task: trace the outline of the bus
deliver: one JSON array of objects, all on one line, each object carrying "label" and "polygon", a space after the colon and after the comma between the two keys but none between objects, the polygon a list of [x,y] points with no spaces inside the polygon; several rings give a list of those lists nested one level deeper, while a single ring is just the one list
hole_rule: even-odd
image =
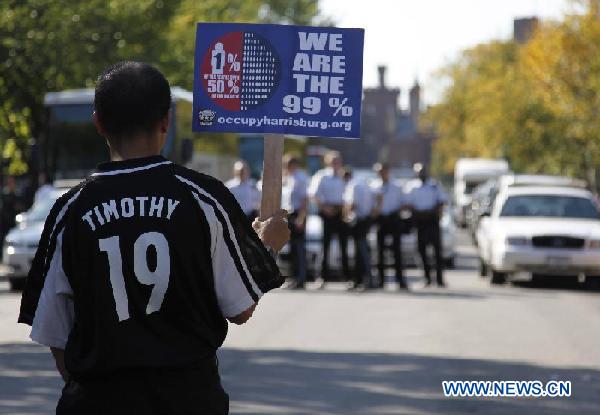
[{"label": "bus", "polygon": [[[92,120],[94,95],[94,89],[76,89],[47,93],[44,98],[47,120],[45,132],[38,145],[38,169],[46,177],[51,177],[56,180],[72,180],[83,179],[93,171],[97,164],[109,160],[109,152],[105,140],[98,134]],[[192,158],[193,148],[191,124],[192,110],[192,93],[179,87],[171,87],[172,100],[171,119],[166,144],[161,152],[164,156],[177,163],[184,164]]]}]

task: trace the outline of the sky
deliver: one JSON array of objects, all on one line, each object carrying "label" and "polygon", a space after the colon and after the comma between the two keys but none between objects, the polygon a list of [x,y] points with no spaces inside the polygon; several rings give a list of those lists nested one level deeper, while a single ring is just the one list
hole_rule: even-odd
[{"label": "sky", "polygon": [[363,82],[364,87],[376,86],[378,82],[377,65],[387,65],[386,82],[388,86],[401,88],[401,105],[405,108],[407,101],[407,90],[417,78],[423,87],[425,104],[433,104],[439,99],[444,84],[434,77],[434,71],[458,56],[460,50],[494,39],[509,39],[512,35],[514,18],[521,17],[537,16],[543,19],[558,19],[571,8],[568,0],[367,0],[320,0],[320,12],[329,18],[339,27],[357,27],[365,29],[365,40]]}]

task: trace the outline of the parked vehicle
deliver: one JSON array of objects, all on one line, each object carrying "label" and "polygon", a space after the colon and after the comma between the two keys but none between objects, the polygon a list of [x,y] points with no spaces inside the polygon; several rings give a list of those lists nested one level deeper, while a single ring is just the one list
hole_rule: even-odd
[{"label": "parked vehicle", "polygon": [[29,210],[20,215],[17,226],[10,230],[5,239],[2,254],[2,263],[8,270],[7,277],[9,281],[11,289],[15,290],[22,289],[38,246],[46,219],[52,207],[57,199],[69,189],[64,188],[59,188],[49,193],[46,198],[36,201]]},{"label": "parked vehicle", "polygon": [[503,283],[514,274],[520,272],[528,272],[535,276],[557,275],[566,276],[578,276],[584,274],[588,280],[596,279],[600,272],[600,214],[594,196],[588,191],[579,187],[567,186],[513,185],[500,190],[489,215],[482,218],[477,233],[478,248],[482,274],[489,273],[493,284]]},{"label": "parked vehicle", "polygon": [[[44,126],[45,136],[44,145],[39,148],[39,170],[49,176],[59,179],[76,179],[85,177],[94,170],[98,163],[109,160],[109,152],[104,138],[99,135],[92,121],[91,115],[94,110],[94,88],[47,92],[44,97],[44,106],[47,112],[46,122]],[[192,114],[192,93],[174,85],[171,89],[172,100],[170,114],[171,120],[167,134],[166,141],[161,154],[179,164],[186,164],[193,156],[193,146],[191,130]]]},{"label": "parked vehicle", "polygon": [[458,225],[464,228],[467,224],[467,211],[470,205],[472,192],[477,186],[492,178],[496,178],[509,172],[509,165],[507,161],[502,159],[466,158],[461,158],[456,163],[454,173],[454,192],[455,218]]},{"label": "parked vehicle", "polygon": [[474,242],[476,243],[475,235],[481,218],[484,214],[488,213],[491,209],[493,202],[498,191],[499,181],[496,177],[488,180],[482,184],[478,185],[473,192],[471,202],[466,212],[466,217],[467,227]]},{"label": "parked vehicle", "polygon": [[510,187],[519,186],[547,186],[572,187],[586,189],[588,184],[585,181],[564,176],[546,175],[520,174],[506,174],[497,178],[491,179],[478,186],[473,193],[471,204],[467,212],[467,219],[468,227],[474,239],[475,244],[477,244],[477,240],[475,236],[482,216],[490,214],[494,202],[497,195]]}]

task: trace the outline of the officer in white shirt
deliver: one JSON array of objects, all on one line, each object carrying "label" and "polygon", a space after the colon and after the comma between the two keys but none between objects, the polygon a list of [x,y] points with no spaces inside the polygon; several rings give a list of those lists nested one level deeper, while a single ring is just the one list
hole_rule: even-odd
[{"label": "officer in white shirt", "polygon": [[295,281],[289,288],[298,289],[304,289],[306,278],[307,266],[306,261],[305,230],[308,204],[307,189],[308,178],[305,172],[300,169],[300,161],[294,156],[290,155],[286,155],[283,162],[284,168],[282,195],[282,207],[289,212],[288,221],[291,233],[290,238],[291,257],[292,271]]},{"label": "officer in white shirt", "polygon": [[257,187],[256,181],[250,177],[250,169],[245,161],[240,160],[235,162],[233,171],[234,177],[225,183],[250,221],[253,221],[258,215],[258,210],[261,194]]},{"label": "officer in white shirt", "polygon": [[443,276],[443,261],[441,249],[441,240],[440,221],[443,211],[443,207],[447,202],[447,196],[439,184],[434,180],[429,177],[427,168],[419,163],[413,167],[420,180],[410,189],[409,198],[413,214],[413,220],[418,232],[418,248],[423,264],[425,281],[426,285],[431,285],[430,266],[427,254],[427,246],[432,245],[435,252],[436,270],[436,277],[438,286],[445,287]]},{"label": "officer in white shirt", "polygon": [[[406,203],[405,196],[401,187],[394,183],[390,178],[389,166],[387,164],[377,163],[374,166],[374,170],[381,178],[373,184],[373,189],[376,196],[376,203],[375,212],[378,226],[377,235],[379,283],[379,287],[383,288],[385,280],[385,252],[386,248],[391,248],[393,254],[395,275],[397,281],[401,289],[408,289],[403,273],[401,246],[400,211]],[[385,245],[389,235],[392,239],[392,243],[391,247]]]},{"label": "officer in white shirt", "polygon": [[[374,194],[366,181],[354,178],[350,181],[346,188],[344,196],[346,214],[345,215],[349,225],[355,248],[355,260],[354,279],[353,284],[355,288],[361,285],[366,289],[374,288],[373,283],[371,269],[371,257],[367,237],[369,231],[372,224],[372,215],[375,203]],[[347,172],[350,176],[352,172]]]},{"label": "officer in white shirt", "polygon": [[337,235],[340,245],[342,260],[342,271],[345,278],[349,278],[349,270],[347,248],[347,243],[348,231],[347,226],[343,219],[343,206],[344,202],[343,197],[346,184],[342,176],[343,173],[341,156],[338,152],[332,151],[325,155],[325,163],[327,167],[314,175],[309,190],[310,196],[314,198],[319,210],[319,214],[323,221],[323,254],[321,274],[324,284],[330,277],[330,273],[328,261],[329,251],[332,237]]}]

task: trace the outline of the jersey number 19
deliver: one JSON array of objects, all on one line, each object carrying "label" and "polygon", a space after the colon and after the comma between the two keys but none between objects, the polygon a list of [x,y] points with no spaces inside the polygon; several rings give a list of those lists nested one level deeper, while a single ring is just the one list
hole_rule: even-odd
[{"label": "jersey number 19", "polygon": [[[170,271],[170,256],[168,243],[163,233],[153,232],[148,232],[140,235],[134,244],[133,250],[134,258],[134,273],[137,279],[141,284],[154,286],[152,290],[146,309],[146,315],[160,310],[169,283]],[[107,253],[110,271],[110,281],[116,306],[116,311],[120,322],[130,318],[128,300],[122,266],[122,259],[119,235],[99,240],[99,250]],[[147,250],[152,245],[156,252],[156,268],[151,272],[147,259]]]}]

